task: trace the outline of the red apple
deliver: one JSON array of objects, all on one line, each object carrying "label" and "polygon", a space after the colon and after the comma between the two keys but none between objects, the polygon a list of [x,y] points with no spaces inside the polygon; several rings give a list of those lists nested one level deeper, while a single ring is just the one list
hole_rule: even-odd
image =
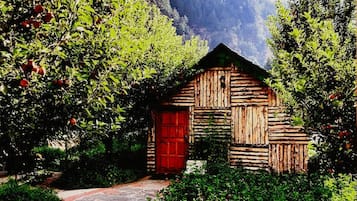
[{"label": "red apple", "polygon": [[336,94],[330,94],[329,96],[329,100],[330,98],[331,100],[336,98]]},{"label": "red apple", "polygon": [[25,79],[22,79],[19,84],[20,84],[21,87],[26,88],[29,86],[29,81]]},{"label": "red apple", "polygon": [[32,24],[35,28],[39,28],[41,26],[41,22],[37,21],[33,21]]},{"label": "red apple", "polygon": [[32,70],[33,69],[29,69],[29,66],[27,64],[23,64],[22,63],[21,68],[24,72],[28,72]]},{"label": "red apple", "polygon": [[76,126],[77,120],[76,119],[72,117],[72,119],[71,117],[69,121],[70,123],[70,124],[74,126],[75,124]]},{"label": "red apple", "polygon": [[345,147],[348,151],[351,147],[351,143],[346,143],[345,146]]},{"label": "red apple", "polygon": [[57,80],[57,86],[62,87],[63,83],[63,80]]},{"label": "red apple", "polygon": [[34,12],[36,13],[40,13],[44,11],[43,6],[41,5],[36,5],[34,8]]},{"label": "red apple", "polygon": [[43,67],[39,67],[39,68],[37,72],[37,73],[41,75],[45,75],[46,71]]},{"label": "red apple", "polygon": [[33,72],[38,73],[39,69],[40,68],[34,67],[32,69]]},{"label": "red apple", "polygon": [[54,17],[52,13],[50,13],[50,12],[46,14],[43,19],[45,22],[50,22],[53,17]]},{"label": "red apple", "polygon": [[30,28],[30,21],[26,20],[21,22],[21,26],[24,28]]}]

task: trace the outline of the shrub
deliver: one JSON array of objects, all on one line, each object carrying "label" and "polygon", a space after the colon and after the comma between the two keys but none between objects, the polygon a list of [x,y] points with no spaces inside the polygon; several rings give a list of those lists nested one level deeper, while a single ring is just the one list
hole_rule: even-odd
[{"label": "shrub", "polygon": [[60,163],[65,157],[65,152],[62,150],[58,148],[54,148],[46,146],[40,146],[42,147],[37,147],[33,148],[32,152],[42,158],[42,168],[49,170],[53,170],[56,171],[60,170]]},{"label": "shrub", "polygon": [[129,169],[123,169],[113,164],[108,164],[103,161],[99,164],[98,159],[96,165],[94,162],[78,164],[82,162],[79,161],[72,165],[72,167],[63,172],[63,174],[59,180],[55,181],[54,186],[64,189],[89,188],[94,187],[108,187],[116,184],[129,182],[138,179],[144,173],[137,170]]},{"label": "shrub", "polygon": [[10,181],[0,186],[0,200],[7,201],[60,201],[60,199],[55,195],[53,191],[47,189],[43,189],[35,187],[30,186],[26,184],[21,185],[19,184],[14,180],[10,180]]},{"label": "shrub", "polygon": [[342,200],[347,201],[352,201],[356,199],[357,194],[356,189],[357,185],[357,181],[353,181],[351,176],[344,174],[339,174],[335,177],[331,177],[325,180],[325,186],[329,188],[332,193],[331,201],[338,201]]},{"label": "shrub", "polygon": [[228,167],[224,168],[222,166],[221,170],[217,174],[195,175],[184,175],[176,179],[169,187],[162,190],[160,200],[246,200],[300,200],[308,201],[319,200],[329,200],[331,193],[329,189],[325,187],[322,177],[315,175],[276,175],[265,172],[250,172],[239,169],[232,169]]}]

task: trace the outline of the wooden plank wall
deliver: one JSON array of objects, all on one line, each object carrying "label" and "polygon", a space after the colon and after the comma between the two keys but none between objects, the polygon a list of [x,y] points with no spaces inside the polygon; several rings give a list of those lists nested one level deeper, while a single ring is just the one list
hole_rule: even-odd
[{"label": "wooden plank wall", "polygon": [[209,135],[213,135],[215,139],[224,140],[228,140],[231,135],[231,111],[229,107],[217,107],[213,108],[209,107],[198,107],[200,108],[195,108],[194,112],[193,125],[193,134],[195,139],[206,137]]},{"label": "wooden plank wall", "polygon": [[265,169],[263,170],[268,170],[268,161],[269,151],[268,146],[264,146],[258,147],[251,146],[233,145],[235,146],[230,146],[230,166],[233,167],[242,167],[246,169],[254,170]]},{"label": "wooden plank wall", "polygon": [[263,106],[244,106],[240,107],[232,107],[232,117],[233,121],[232,126],[233,126],[232,133],[232,139],[233,143],[238,144],[244,144],[267,145],[268,143],[268,112],[267,107]]},{"label": "wooden plank wall", "polygon": [[286,172],[290,173],[295,172],[303,172],[307,171],[307,162],[308,158],[307,154],[308,152],[307,148],[307,144],[302,144],[292,143],[280,144],[272,143],[270,144],[269,145],[269,165],[272,170],[279,173]]},{"label": "wooden plank wall", "polygon": [[307,146],[310,139],[308,135],[303,132],[303,128],[299,126],[295,126],[291,125],[291,117],[285,112],[285,108],[283,104],[281,99],[270,88],[268,92],[269,94],[268,120],[269,134],[269,165],[272,170],[273,171],[281,173],[282,172],[303,172],[307,171],[308,157],[308,151]]},{"label": "wooden plank wall", "polygon": [[231,105],[234,106],[244,106],[248,105],[263,106],[267,106],[268,104],[268,93],[267,88],[262,82],[262,81],[256,79],[247,73],[239,72],[237,68],[232,69],[231,78]]},{"label": "wooden plank wall", "polygon": [[155,172],[155,166],[156,168],[155,159],[155,142],[148,142],[147,145],[147,171],[150,172]]},{"label": "wooden plank wall", "polygon": [[230,97],[230,68],[212,68],[196,76],[195,95],[195,107],[229,107],[231,102]]},{"label": "wooden plank wall", "polygon": [[161,103],[161,105],[170,106],[193,106],[195,102],[195,91],[194,89],[195,85],[195,81],[193,80],[191,81],[189,81],[184,87],[180,89],[177,93],[170,97],[168,99]]},{"label": "wooden plank wall", "polygon": [[[229,148],[229,159],[232,167],[241,166],[248,169],[267,169],[278,172],[299,172],[307,170],[307,145],[309,141],[309,137],[303,132],[301,127],[292,126],[290,116],[285,113],[282,101],[276,94],[261,81],[246,73],[242,72],[236,67],[219,67],[207,69],[205,72],[199,74],[176,93],[160,104],[166,106],[188,107],[190,111],[190,136],[189,140],[190,144],[190,153],[192,152],[194,141],[213,133],[217,139],[225,139],[228,137],[231,141]],[[148,141],[148,170],[155,170],[155,143]]]}]

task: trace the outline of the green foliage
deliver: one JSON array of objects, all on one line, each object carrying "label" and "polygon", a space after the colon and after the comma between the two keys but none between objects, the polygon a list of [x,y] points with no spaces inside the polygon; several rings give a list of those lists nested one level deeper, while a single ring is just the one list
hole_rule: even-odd
[{"label": "green foliage", "polygon": [[339,200],[351,201],[355,200],[357,195],[356,189],[357,185],[357,181],[353,181],[352,177],[348,175],[342,174],[338,174],[337,176],[328,178],[324,181],[325,186],[331,190],[332,194],[331,200],[334,201],[341,201]]},{"label": "green foliage", "polygon": [[75,150],[71,150],[72,159],[67,161],[67,168],[63,169],[63,174],[59,180],[54,183],[54,186],[65,189],[85,188],[94,187],[106,187],[135,180],[142,176],[145,171],[145,147],[139,144],[133,143],[131,144],[130,140],[113,140],[112,153],[108,155],[105,145],[100,141],[87,142]]},{"label": "green foliage", "polygon": [[[8,169],[18,172],[32,167],[31,149],[38,146],[47,138],[67,139],[75,135],[81,138],[110,138],[121,133],[128,116],[123,109],[129,110],[138,103],[148,105],[133,98],[142,91],[132,89],[150,79],[154,83],[165,83],[166,79],[179,68],[192,65],[207,52],[207,44],[195,37],[184,42],[181,36],[177,35],[169,19],[161,14],[157,7],[150,5],[143,0],[126,1],[122,0],[88,1],[81,0],[27,1],[18,0],[10,1],[0,0],[1,9],[0,20],[0,58],[0,136],[1,144],[6,145],[0,147],[0,164],[6,161]],[[39,69],[45,69],[47,73],[41,73]],[[36,6],[42,7],[37,11]]]},{"label": "green foliage", "polygon": [[53,191],[47,189],[43,189],[35,187],[31,187],[31,186],[25,184],[21,185],[19,184],[14,180],[10,180],[10,181],[0,186],[0,200],[9,201],[60,201],[60,200],[55,194]]},{"label": "green foliage", "polygon": [[297,125],[303,125],[308,133],[319,135],[318,142],[315,146],[317,155],[316,162],[312,167],[324,172],[328,170],[347,172],[355,171],[356,157],[356,147],[353,145],[356,133],[354,100],[355,78],[356,73],[355,66],[356,39],[354,35],[355,28],[351,21],[354,8],[353,0],[341,1],[337,0],[323,1],[313,1],[299,0],[289,2],[289,7],[285,8],[281,2],[277,2],[277,15],[270,18],[269,27],[272,37],[268,42],[273,51],[274,57],[271,70],[272,78],[266,82],[275,89],[287,103],[289,112],[294,115],[293,123]]},{"label": "green foliage", "polygon": [[220,170],[217,174],[195,175],[184,175],[180,178],[177,178],[169,187],[162,190],[159,195],[159,200],[261,200],[288,200],[290,201],[295,200],[329,200],[331,194],[328,188],[324,187],[323,179],[318,176],[296,175],[275,175],[265,172],[250,172],[238,169],[230,169],[232,168],[222,166]]},{"label": "green foliage", "polygon": [[47,146],[42,146],[40,147],[36,147],[32,150],[35,155],[36,155],[37,159],[41,161],[41,165],[43,169],[50,170],[58,171],[60,169],[61,161],[65,159],[65,155],[66,155],[64,151],[60,149],[56,148],[52,148]]},{"label": "green foliage", "polygon": [[80,160],[72,163],[72,167],[64,171],[60,179],[54,182],[53,186],[58,187],[62,189],[73,189],[84,188],[103,187],[107,187],[122,183],[130,182],[140,178],[143,174],[140,170],[134,169],[127,169],[119,167],[119,165],[115,164],[111,164],[105,161],[102,157],[98,159],[87,159],[87,161]]}]

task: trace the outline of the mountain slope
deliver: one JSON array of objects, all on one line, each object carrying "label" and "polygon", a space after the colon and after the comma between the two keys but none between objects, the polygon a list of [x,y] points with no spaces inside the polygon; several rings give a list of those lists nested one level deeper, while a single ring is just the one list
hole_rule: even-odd
[{"label": "mountain slope", "polygon": [[234,50],[238,52],[243,56],[246,57],[254,62],[263,66],[265,65],[270,54],[270,52],[266,44],[266,39],[268,36],[268,31],[265,25],[266,20],[268,15],[274,14],[275,10],[274,4],[275,0],[187,0],[149,0],[158,5],[162,12],[174,20],[174,24],[177,29],[179,34],[183,34],[187,39],[193,34],[199,35],[204,39],[208,40],[210,48],[214,48],[219,43],[224,43]]}]

